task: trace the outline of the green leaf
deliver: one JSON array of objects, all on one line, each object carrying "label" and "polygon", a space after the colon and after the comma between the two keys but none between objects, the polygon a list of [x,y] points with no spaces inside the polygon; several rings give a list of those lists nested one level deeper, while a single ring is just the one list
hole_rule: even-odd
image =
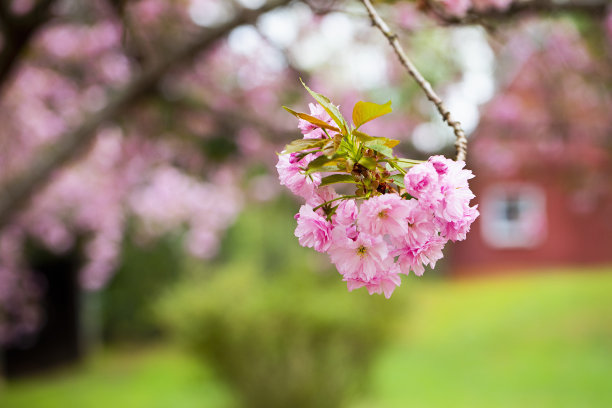
[{"label": "green leaf", "polygon": [[385,146],[392,148],[398,145],[400,142],[399,140],[386,138],[385,137],[384,137],[377,138],[377,139],[384,142]]},{"label": "green leaf", "polygon": [[376,141],[372,141],[364,143],[364,146],[368,148],[378,152],[385,156],[389,157],[393,157],[393,153],[392,149],[379,141],[375,140]]},{"label": "green leaf", "polygon": [[391,105],[391,101],[389,101],[383,105],[370,102],[359,101],[355,104],[352,116],[353,122],[356,128],[358,128],[365,123],[384,115],[392,112]]},{"label": "green leaf", "polygon": [[326,138],[327,142],[323,147],[321,151],[326,157],[332,157],[337,156],[337,151],[338,147],[336,142],[332,139],[327,139]]},{"label": "green leaf", "polygon": [[377,137],[371,136],[365,133],[355,130],[352,132],[359,141],[363,143],[371,142],[375,142],[386,145],[387,147],[392,148],[399,144],[400,142],[399,140],[386,138],[387,137]]},{"label": "green leaf", "polygon": [[376,160],[370,157],[364,156],[357,162],[370,170],[372,170],[376,168],[378,164]]},{"label": "green leaf", "polygon": [[400,174],[394,174],[396,175],[391,175],[390,177],[396,185],[403,188],[405,187],[404,182],[404,176]]},{"label": "green leaf", "polygon": [[341,114],[339,110],[328,98],[321,94],[317,93],[313,91],[300,79],[300,81],[304,87],[311,95],[325,110],[339,127],[342,131],[343,135],[348,133],[348,125],[346,121]]},{"label": "green leaf", "polygon": [[[324,171],[338,171],[337,165],[346,160],[339,155],[335,155],[330,158],[324,155],[318,157],[309,163],[307,169],[307,173],[317,172]],[[333,168],[333,170],[329,170],[329,168]],[[327,170],[322,170],[325,168]]]},{"label": "green leaf", "polygon": [[317,168],[326,165],[329,161],[333,160],[328,157],[324,155],[323,155],[316,158],[308,164],[308,169],[313,170]]},{"label": "green leaf", "polygon": [[353,130],[352,133],[356,138],[359,141],[363,143],[370,141],[375,140],[375,137],[369,135],[363,132],[361,132],[357,130]]},{"label": "green leaf", "polygon": [[327,176],[322,178],[321,182],[320,187],[332,184],[339,183],[356,183],[352,175],[346,174],[332,174],[334,175]]},{"label": "green leaf", "polygon": [[415,160],[412,161],[404,159],[399,158],[401,159],[397,159],[396,163],[399,167],[404,168],[410,168],[416,165],[424,162],[425,161]]},{"label": "green leaf", "polygon": [[317,148],[323,146],[327,141],[327,139],[297,139],[288,144],[284,149],[283,153],[292,153],[304,150]]},{"label": "green leaf", "polygon": [[336,127],[331,125],[317,118],[307,114],[297,112],[285,106],[283,108],[295,116],[319,127],[333,131],[338,133],[341,131]]},{"label": "green leaf", "polygon": [[362,154],[361,149],[357,149],[355,145],[350,141],[348,137],[344,136],[341,141],[336,153],[344,156],[350,159],[354,162],[357,162],[361,158]]},{"label": "green leaf", "polygon": [[328,166],[323,166],[312,171],[307,171],[308,174],[315,172],[323,173],[326,172],[332,173],[333,172],[342,172],[345,170],[343,169],[339,169],[337,165],[330,165]]}]

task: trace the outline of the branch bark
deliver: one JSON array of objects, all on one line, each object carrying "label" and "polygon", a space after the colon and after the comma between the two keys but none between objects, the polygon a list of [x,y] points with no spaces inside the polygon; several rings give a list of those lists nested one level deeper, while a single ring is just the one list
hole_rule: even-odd
[{"label": "branch bark", "polygon": [[288,3],[291,0],[274,0],[256,10],[243,9],[230,21],[218,27],[205,31],[193,41],[177,49],[145,71],[122,90],[115,94],[105,108],[85,120],[78,128],[61,136],[54,144],[38,154],[30,166],[21,174],[6,183],[0,189],[0,229],[7,225],[18,211],[23,209],[37,188],[44,186],[54,172],[82,153],[94,139],[96,129],[103,124],[118,116],[158,83],[169,70],[178,64],[191,59],[203,50],[208,48],[235,28],[241,25],[254,22],[261,14]]},{"label": "branch bark", "polygon": [[17,16],[12,13],[8,4],[4,1],[0,2],[0,25],[4,38],[4,42],[0,56],[0,93],[1,95],[3,86],[8,80],[13,70],[15,65],[23,51],[27,48],[28,43],[35,33],[51,16],[50,12],[55,0],[42,0],[29,12],[22,16]]},{"label": "branch bark", "polygon": [[122,36],[122,41],[125,52],[134,62],[140,66],[145,65],[154,59],[154,54],[149,43],[143,38],[140,35],[133,23],[132,17],[126,8],[127,4],[126,0],[107,0],[110,6],[122,24],[123,31]]},{"label": "branch bark", "polygon": [[414,79],[424,92],[429,100],[433,103],[445,122],[452,128],[456,138],[455,146],[457,151],[456,158],[457,161],[465,161],[467,153],[467,139],[460,123],[452,119],[451,114],[445,106],[441,98],[436,94],[431,85],[422,75],[407,56],[400,43],[396,34],[392,32],[388,26],[380,16],[369,0],[361,0],[367,10],[373,25],[377,27],[387,39],[400,61],[407,71]]}]

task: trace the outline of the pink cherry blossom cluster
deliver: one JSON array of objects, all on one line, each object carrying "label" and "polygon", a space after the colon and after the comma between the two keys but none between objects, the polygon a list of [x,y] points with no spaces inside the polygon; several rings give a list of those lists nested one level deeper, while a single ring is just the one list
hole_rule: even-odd
[{"label": "pink cherry blossom cluster", "polygon": [[[370,294],[384,294],[388,299],[401,282],[400,273],[408,275],[411,271],[419,277],[423,274],[426,266],[435,267],[436,262],[443,257],[442,249],[447,242],[464,240],[471,225],[478,215],[477,205],[470,207],[469,202],[474,196],[468,185],[468,180],[474,177],[471,171],[464,169],[465,163],[461,161],[457,162],[440,156],[433,156],[428,161],[412,166],[403,177],[404,193],[393,191],[367,197],[341,196],[331,186],[320,186],[322,178],[320,173],[306,173],[306,166],[323,153],[319,152],[305,155],[297,153],[281,154],[277,166],[280,183],[306,201],[295,217],[297,224],[295,235],[302,246],[312,248],[321,253],[327,253],[348,286],[349,291],[365,286]],[[324,138],[322,129],[300,119],[299,127],[305,139]],[[331,117],[318,106],[310,104],[311,115],[331,125]]]}]

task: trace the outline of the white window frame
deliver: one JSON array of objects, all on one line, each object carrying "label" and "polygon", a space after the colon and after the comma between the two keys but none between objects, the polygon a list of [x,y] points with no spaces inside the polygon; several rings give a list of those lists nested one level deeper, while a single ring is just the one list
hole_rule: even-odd
[{"label": "white window frame", "polygon": [[[481,233],[485,243],[494,248],[535,248],[545,241],[547,233],[546,195],[542,187],[529,183],[502,183],[488,187],[481,196],[482,200],[479,209],[481,213]],[[518,198],[519,211],[517,219],[512,221],[502,216],[508,199],[513,196]]]}]

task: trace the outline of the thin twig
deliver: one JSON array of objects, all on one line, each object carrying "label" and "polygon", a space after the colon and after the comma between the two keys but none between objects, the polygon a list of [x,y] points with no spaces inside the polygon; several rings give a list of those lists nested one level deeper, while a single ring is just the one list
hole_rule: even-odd
[{"label": "thin twig", "polygon": [[107,0],[111,8],[122,25],[122,43],[126,53],[134,62],[140,66],[145,66],[153,60],[152,56],[154,55],[149,42],[142,38],[134,25],[132,18],[127,8],[127,2],[124,0]]},{"label": "thin twig", "polygon": [[467,152],[467,139],[463,130],[462,130],[460,122],[453,120],[450,113],[439,96],[436,94],[431,85],[421,74],[416,67],[407,56],[402,47],[396,34],[392,32],[388,26],[377,12],[369,0],[361,0],[367,10],[373,25],[379,29],[387,39],[401,62],[408,72],[415,80],[425,93],[427,97],[436,107],[445,122],[452,128],[456,138],[455,146],[457,152],[456,161],[465,161]]}]

